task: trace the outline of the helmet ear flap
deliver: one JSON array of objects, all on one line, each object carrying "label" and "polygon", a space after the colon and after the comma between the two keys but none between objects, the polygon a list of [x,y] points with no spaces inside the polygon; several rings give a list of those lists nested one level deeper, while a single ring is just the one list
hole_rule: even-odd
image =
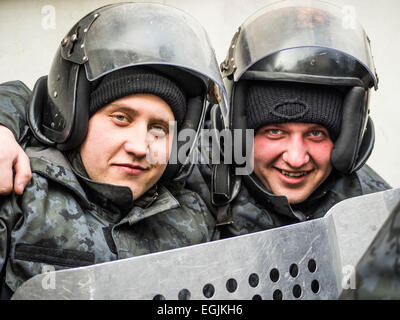
[{"label": "helmet ear flap", "polygon": [[88,113],[90,84],[86,77],[84,67],[81,66],[77,76],[76,81],[70,83],[70,91],[74,92],[72,107],[72,114],[71,118],[61,120],[57,121],[57,113],[61,113],[58,110],[64,106],[56,104],[49,96],[48,89],[48,76],[40,77],[35,85],[29,101],[29,106],[27,118],[28,122],[35,137],[42,143],[48,146],[55,147],[63,151],[73,149],[82,143],[86,137],[88,128]]},{"label": "helmet ear flap", "polygon": [[56,144],[54,141],[41,131],[42,123],[43,123],[42,119],[43,115],[43,109],[47,107],[48,96],[47,85],[47,76],[42,76],[44,77],[39,78],[35,84],[31,95],[28,103],[28,107],[27,120],[30,127],[36,139],[37,139],[42,143],[49,146],[55,146]]},{"label": "helmet ear flap", "polygon": [[374,146],[375,140],[375,131],[372,119],[368,117],[367,125],[359,151],[358,157],[357,160],[354,165],[354,169],[351,171],[354,172],[360,169],[366,162],[370,156],[372,152]]},{"label": "helmet ear flap", "polygon": [[[241,143],[242,149],[240,154],[246,154],[247,149],[246,142],[246,136],[245,132],[247,128],[247,118],[246,101],[247,97],[248,81],[242,80],[237,82],[232,89],[232,103],[233,107],[231,113],[231,129],[238,130],[242,130],[241,139],[242,139]],[[232,158],[235,163],[235,157],[232,157]],[[238,145],[236,142],[234,145]]]},{"label": "helmet ear flap", "polygon": [[[374,143],[374,130],[372,122],[367,116],[367,104],[365,98],[367,93],[365,89],[361,87],[353,87],[347,94],[344,100],[342,118],[341,130],[331,154],[331,162],[334,167],[343,174],[351,174],[362,166],[367,160],[372,151]],[[364,129],[367,124],[366,132]]]},{"label": "helmet ear flap", "polygon": [[68,137],[61,143],[56,147],[62,151],[69,150],[73,149],[80,145],[85,139],[87,135],[88,129],[89,116],[90,92],[90,82],[87,80],[84,66],[80,65],[78,73],[77,80],[75,84],[75,95],[74,108],[72,116],[72,125],[70,133]]},{"label": "helmet ear flap", "polygon": [[[175,178],[180,179],[176,177],[184,165],[187,164],[190,159],[193,155],[194,149],[195,143],[190,143],[191,149],[186,150],[186,155],[184,156],[183,154],[184,149],[187,145],[187,141],[178,141],[179,134],[182,130],[187,129],[196,129],[196,134],[201,129],[205,114],[204,110],[203,105],[205,101],[200,95],[196,97],[190,98],[187,101],[187,110],[190,110],[190,112],[186,112],[182,125],[179,131],[175,128],[171,154],[168,165],[161,179],[162,181],[167,182]],[[190,141],[196,139],[197,134],[189,137]],[[180,162],[180,157],[184,157],[184,160],[185,161]]]}]

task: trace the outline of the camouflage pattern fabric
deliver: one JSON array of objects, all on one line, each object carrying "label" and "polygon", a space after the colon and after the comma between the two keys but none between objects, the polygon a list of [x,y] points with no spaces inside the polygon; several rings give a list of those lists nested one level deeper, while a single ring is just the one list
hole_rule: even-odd
[{"label": "camouflage pattern fabric", "polygon": [[1,124],[9,128],[14,134],[17,141],[21,142],[29,129],[26,118],[26,109],[31,92],[27,86],[21,81],[12,81],[0,84],[0,124]]}]

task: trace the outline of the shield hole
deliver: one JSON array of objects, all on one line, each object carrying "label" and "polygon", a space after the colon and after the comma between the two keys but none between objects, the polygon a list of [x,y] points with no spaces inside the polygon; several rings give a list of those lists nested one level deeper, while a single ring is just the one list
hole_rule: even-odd
[{"label": "shield hole", "polygon": [[252,273],[249,277],[249,285],[252,287],[257,287],[259,283],[259,277],[256,273]]},{"label": "shield hole", "polygon": [[298,273],[299,273],[298,266],[296,264],[292,264],[289,269],[290,274],[293,278],[297,277]]},{"label": "shield hole", "polygon": [[316,262],[314,259],[310,259],[308,263],[308,268],[311,273],[314,273],[315,272],[317,267]]},{"label": "shield hole", "polygon": [[254,295],[252,298],[252,300],[262,300],[262,297],[261,296],[257,294],[258,295]]},{"label": "shield hole", "polygon": [[281,290],[278,289],[274,291],[273,294],[273,300],[281,300],[283,299],[283,295],[281,291]]},{"label": "shield hole", "polygon": [[320,289],[320,286],[318,280],[313,280],[311,283],[311,289],[315,294],[319,293]]},{"label": "shield hole", "polygon": [[203,293],[206,298],[210,298],[214,295],[215,291],[215,289],[213,285],[211,284],[206,284],[203,288]]},{"label": "shield hole", "polygon": [[237,287],[237,281],[234,279],[233,278],[229,279],[226,283],[226,288],[228,292],[232,293],[236,291]]},{"label": "shield hole", "polygon": [[187,289],[183,289],[179,291],[178,295],[178,299],[181,300],[190,300],[191,294],[189,290]]},{"label": "shield hole", "polygon": [[159,294],[158,294],[154,296],[153,299],[154,300],[165,300],[165,297],[163,295]]},{"label": "shield hole", "polygon": [[292,293],[293,291],[293,296],[296,298],[300,298],[302,291],[301,287],[299,286],[301,285],[295,285],[293,288]]},{"label": "shield hole", "polygon": [[274,268],[270,271],[270,278],[273,282],[277,282],[278,281],[280,276],[279,271],[278,269]]}]

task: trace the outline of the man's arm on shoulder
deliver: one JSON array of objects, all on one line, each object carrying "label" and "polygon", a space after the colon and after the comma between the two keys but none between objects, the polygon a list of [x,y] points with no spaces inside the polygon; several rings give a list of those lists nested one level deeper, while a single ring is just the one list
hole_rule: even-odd
[{"label": "man's arm on shoulder", "polygon": [[[31,178],[31,171],[29,159],[19,144],[28,132],[28,127],[26,117],[26,109],[31,92],[21,81],[13,81],[0,84],[0,143],[1,147],[0,152],[0,195],[10,194],[13,191],[20,195]],[[13,168],[15,171],[15,178],[13,175]]]},{"label": "man's arm on shoulder", "polygon": [[0,124],[11,130],[14,135],[16,140],[20,143],[28,127],[26,115],[27,113],[28,103],[31,93],[28,87],[22,81],[11,81],[0,84]]}]

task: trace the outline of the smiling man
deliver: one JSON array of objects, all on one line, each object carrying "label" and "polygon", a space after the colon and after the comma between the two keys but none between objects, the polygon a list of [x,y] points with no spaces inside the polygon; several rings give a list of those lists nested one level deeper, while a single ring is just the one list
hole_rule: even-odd
[{"label": "smiling man", "polygon": [[254,172],[265,187],[271,190],[273,194],[286,196],[291,204],[301,203],[305,200],[325,181],[332,171],[330,156],[341,127],[341,118],[343,99],[343,94],[337,89],[324,86],[305,85],[289,83],[257,82],[249,86],[247,94],[247,111],[248,127],[255,130],[254,147]]},{"label": "smiling man", "polygon": [[[233,151],[228,143],[220,153],[244,154],[249,150],[253,150],[252,156],[248,154],[247,162],[252,164],[253,171],[238,176],[236,169],[248,169],[233,157],[232,168],[227,169],[226,165],[217,165],[212,168],[201,166],[194,171],[188,182],[189,187],[207,199],[205,181],[211,181],[211,198],[208,207],[216,212],[218,225],[223,236],[228,237],[274,228],[317,218],[323,217],[331,207],[345,199],[388,189],[389,185],[366,164],[374,146],[374,128],[369,113],[369,104],[371,88],[377,89],[378,80],[373,62],[369,40],[362,27],[356,20],[353,28],[349,28],[343,22],[343,11],[340,7],[321,1],[278,1],[261,9],[246,19],[233,37],[225,60],[220,65],[230,100],[230,114],[224,119],[224,113],[215,112],[212,118],[212,126],[219,129],[228,126],[235,134],[242,133],[242,138],[233,142]],[[249,132],[254,132],[254,139],[242,139]],[[252,146],[248,146],[248,141],[253,141]]]},{"label": "smiling man", "polygon": [[[175,127],[169,125],[176,121],[181,127],[186,108],[186,94],[172,81],[161,74],[144,67],[138,67],[119,70],[105,76],[98,86],[94,88],[90,96],[89,114],[90,118],[87,137],[80,146],[80,154],[82,163],[91,179],[99,182],[126,186],[130,188],[135,199],[139,198],[159,180],[166,169],[172,146],[172,138],[176,132],[169,132]],[[135,154],[134,160],[128,155]]]},{"label": "smiling man", "polygon": [[[136,198],[140,197],[160,179],[166,167],[166,163],[149,162],[148,154],[163,154],[165,160],[169,158],[172,141],[169,137],[175,133],[169,131],[169,124],[175,121],[174,114],[168,104],[158,96],[150,94],[136,94],[120,98],[107,105],[94,114],[89,122],[88,134],[80,149],[83,164],[89,176],[95,181],[120,185],[124,185],[130,188]],[[129,138],[122,139],[124,144],[121,148],[121,142],[116,137],[123,134],[129,137],[134,137],[134,141],[125,141]],[[129,154],[135,154],[133,161]],[[180,98],[183,103],[183,94]]]},{"label": "smiling man", "polygon": [[[0,87],[2,123],[8,125],[24,147],[29,158],[32,176],[24,191],[0,197],[0,262],[1,298],[9,298],[23,282],[49,268],[60,269],[79,267],[207,242],[213,238],[215,221],[200,197],[175,181],[186,161],[176,163],[170,162],[175,137],[188,123],[193,130],[202,128],[204,110],[212,96],[208,87],[215,89],[224,85],[214,82],[219,76],[218,66],[204,30],[194,19],[177,9],[157,4],[121,3],[100,8],[88,14],[75,25],[61,42],[48,76],[40,78],[31,93],[21,82],[9,82]],[[7,107],[17,116],[8,117]],[[175,27],[166,29],[164,23],[170,23]],[[25,107],[29,126],[25,126]],[[189,46],[183,54],[180,49]],[[165,47],[170,51],[166,58]]]},{"label": "smiling man", "polygon": [[[308,123],[287,123],[285,124],[266,125],[258,129],[254,141],[254,171],[262,183],[276,195],[285,195],[290,203],[300,203],[306,199],[328,177],[332,170],[330,159],[330,153],[333,148],[333,143],[326,128],[320,125],[316,125]],[[269,149],[269,153],[262,152]]]}]

